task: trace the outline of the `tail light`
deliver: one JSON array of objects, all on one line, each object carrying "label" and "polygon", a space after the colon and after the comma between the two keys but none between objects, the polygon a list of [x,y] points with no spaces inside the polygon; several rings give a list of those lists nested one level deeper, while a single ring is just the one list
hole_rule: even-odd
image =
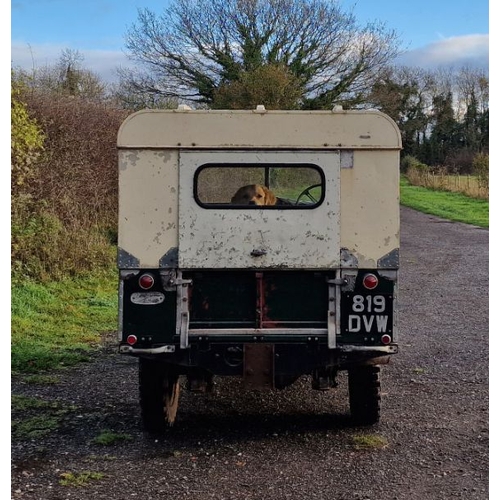
[{"label": "tail light", "polygon": [[372,290],[376,288],[379,282],[378,277],[371,273],[364,275],[362,283],[364,287],[369,290]]},{"label": "tail light", "polygon": [[140,276],[139,281],[139,285],[142,289],[147,290],[153,287],[154,283],[154,277],[149,274],[144,274]]},{"label": "tail light", "polygon": [[137,342],[137,337],[134,335],[129,335],[126,340],[127,343],[132,346]]},{"label": "tail light", "polygon": [[389,344],[391,341],[392,340],[390,336],[386,334],[383,334],[381,338],[381,342],[385,345]]}]

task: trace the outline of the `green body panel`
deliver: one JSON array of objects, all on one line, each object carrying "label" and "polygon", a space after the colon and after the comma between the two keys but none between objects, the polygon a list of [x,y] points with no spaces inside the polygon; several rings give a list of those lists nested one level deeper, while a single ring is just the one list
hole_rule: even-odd
[{"label": "green body panel", "polygon": [[137,346],[146,347],[151,347],[168,343],[173,343],[176,329],[176,291],[165,292],[160,286],[157,286],[148,293],[162,293],[164,297],[163,303],[151,305],[135,304],[130,300],[133,293],[143,293],[134,279],[125,281],[123,301],[123,318],[122,335],[124,341],[130,335],[135,335],[138,340]]},{"label": "green body panel", "polygon": [[322,328],[326,328],[326,312],[328,308],[328,296],[327,273],[305,272],[271,272],[237,271],[227,272],[205,271],[197,273],[184,273],[184,279],[192,279],[190,290],[190,327],[195,328]]},{"label": "green body panel", "polygon": [[[308,343],[312,340],[319,346],[327,346],[328,315],[330,295],[328,282],[334,279],[333,272],[301,271],[272,271],[266,272],[254,271],[196,271],[183,273],[183,279],[189,281],[187,298],[190,330],[202,330],[199,340],[212,343],[241,343],[258,341],[273,343]],[[336,338],[337,344],[380,346],[382,334],[393,335],[393,314],[394,282],[381,276],[375,271],[360,271],[352,285],[340,293],[340,320]],[[164,288],[158,270],[150,270],[146,272],[155,277],[155,285],[148,291],[141,290],[138,284],[138,275],[124,281],[122,343],[131,335],[135,335],[138,339],[135,347],[146,348],[179,343],[176,327],[178,300],[176,288]],[[384,302],[384,312],[380,315],[367,307],[358,315],[352,306],[354,297],[369,304]],[[131,301],[134,294],[162,296],[164,300],[155,304],[138,304]],[[375,291],[369,291],[362,286],[362,277],[368,272],[375,274],[380,281]],[[276,334],[273,329],[279,329],[282,333]],[[357,331],[352,331],[352,325],[357,326]],[[312,333],[299,333],[309,329]],[[217,330],[227,330],[223,334]],[[256,333],[248,332],[255,329]]]}]

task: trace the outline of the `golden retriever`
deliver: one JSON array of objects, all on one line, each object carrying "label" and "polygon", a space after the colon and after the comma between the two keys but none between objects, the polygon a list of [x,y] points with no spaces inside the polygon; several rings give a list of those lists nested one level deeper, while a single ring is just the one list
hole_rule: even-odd
[{"label": "golden retriever", "polygon": [[252,184],[240,187],[231,199],[231,204],[246,205],[259,205],[263,206],[276,205],[277,201],[277,197],[266,187],[259,184]]}]

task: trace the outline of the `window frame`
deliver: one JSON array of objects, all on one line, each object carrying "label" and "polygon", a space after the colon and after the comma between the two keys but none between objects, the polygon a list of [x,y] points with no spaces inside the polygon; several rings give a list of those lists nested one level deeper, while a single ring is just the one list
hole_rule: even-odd
[{"label": "window frame", "polygon": [[[326,179],[323,169],[318,165],[311,163],[290,163],[288,164],[280,162],[264,163],[241,163],[227,162],[229,163],[215,162],[205,163],[196,168],[193,181],[193,196],[195,201],[201,208],[208,209],[225,209],[232,210],[236,209],[240,210],[243,209],[256,210],[260,209],[267,210],[275,210],[279,209],[286,210],[310,210],[319,207],[324,201],[326,194]],[[320,176],[321,195],[319,199],[316,203],[307,204],[279,205],[252,205],[224,203],[206,203],[199,199],[198,192],[198,182],[201,172],[210,168],[264,168],[264,173],[265,185],[269,190],[270,169],[275,168],[291,169],[298,168],[307,168],[315,170]]]}]

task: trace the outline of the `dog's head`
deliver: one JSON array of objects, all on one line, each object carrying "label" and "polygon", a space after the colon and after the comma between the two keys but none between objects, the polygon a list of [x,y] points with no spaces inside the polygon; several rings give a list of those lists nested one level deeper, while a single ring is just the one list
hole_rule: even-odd
[{"label": "dog's head", "polygon": [[266,187],[258,184],[254,184],[240,187],[231,200],[231,204],[252,205],[275,205],[277,200],[276,196]]}]

